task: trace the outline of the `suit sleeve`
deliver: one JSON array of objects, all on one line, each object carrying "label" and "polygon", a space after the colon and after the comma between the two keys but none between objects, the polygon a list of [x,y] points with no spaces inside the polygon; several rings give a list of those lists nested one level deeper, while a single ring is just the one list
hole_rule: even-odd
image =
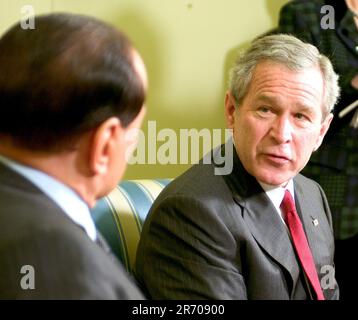
[{"label": "suit sleeve", "polygon": [[173,196],[165,199],[154,208],[143,230],[137,254],[136,272],[139,279],[143,283],[151,297],[155,299],[247,299],[245,283],[238,269],[236,260],[237,248],[237,243],[227,225],[220,218],[220,213],[193,198],[181,196]]},{"label": "suit sleeve", "polygon": [[[323,205],[326,215],[331,231],[332,235],[332,239],[333,237],[333,228],[332,217],[328,201],[326,196],[321,186],[317,183],[316,184],[321,194]],[[340,292],[339,287],[337,282],[335,282],[335,290],[330,290],[325,293],[326,295],[329,294],[329,299],[332,300],[338,300],[340,295]],[[333,256],[334,254],[334,248],[333,250]],[[333,244],[334,246],[334,241]],[[334,267],[334,262],[333,265]]]},{"label": "suit sleeve", "polygon": [[322,199],[324,208],[325,210],[326,216],[333,235],[333,227],[332,216],[328,201],[326,196],[321,186],[317,183],[317,185],[321,194]]},{"label": "suit sleeve", "polygon": [[[113,259],[86,236],[80,228],[77,233],[61,229],[51,230],[36,232],[27,237],[22,237],[2,248],[0,266],[0,287],[7,289],[0,293],[0,298],[11,299],[143,299],[142,295],[126,274],[117,261]],[[32,266],[33,274],[21,272],[23,266]]]}]

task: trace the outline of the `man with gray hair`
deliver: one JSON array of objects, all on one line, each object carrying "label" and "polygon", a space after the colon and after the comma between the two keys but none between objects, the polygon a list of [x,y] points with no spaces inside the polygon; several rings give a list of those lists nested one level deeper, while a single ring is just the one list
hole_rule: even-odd
[{"label": "man with gray hair", "polygon": [[[279,34],[256,39],[247,51],[240,55],[231,71],[230,86],[225,98],[225,114],[228,127],[233,130],[233,136],[225,145],[213,150],[211,164],[199,163],[171,183],[156,200],[144,226],[137,254],[136,276],[151,298],[184,299],[311,299],[315,300],[338,299],[339,291],[334,274],[334,245],[330,210],[324,192],[317,183],[299,174],[307,163],[312,153],[319,148],[328,129],[333,116],[331,112],[339,95],[338,79],[329,60],[318,52],[316,48],[292,36]],[[225,159],[233,162],[233,171],[226,175],[215,175],[216,161],[233,144],[236,151],[231,159]]]}]

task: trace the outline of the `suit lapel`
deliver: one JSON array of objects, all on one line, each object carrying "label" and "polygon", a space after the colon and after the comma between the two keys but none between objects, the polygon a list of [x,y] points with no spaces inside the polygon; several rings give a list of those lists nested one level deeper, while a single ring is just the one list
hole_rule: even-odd
[{"label": "suit lapel", "polygon": [[295,288],[300,271],[294,251],[287,231],[270,200],[255,178],[248,174],[242,165],[235,150],[233,155],[234,161],[233,169],[230,175],[222,176],[232,191],[234,201],[242,208],[243,218],[253,236],[262,249],[291,274],[292,288]]},{"label": "suit lapel", "polygon": [[[311,197],[310,193],[305,192],[305,188],[295,179],[295,199],[297,211],[300,216],[307,238],[310,247],[316,266],[317,272],[321,271],[317,268],[321,263],[321,257],[326,255],[325,252],[325,248],[321,246],[323,242],[327,244],[326,234],[330,234],[331,231],[325,217],[324,212],[311,201]],[[316,244],[321,244],[320,247]]]},{"label": "suit lapel", "polygon": [[[276,210],[263,190],[260,194],[254,195],[245,201],[241,202],[245,209],[243,212],[243,217],[249,228],[252,234],[261,247],[273,258],[288,271],[291,276],[294,288],[295,283],[299,276],[299,268],[295,254],[287,230],[277,214]],[[237,202],[240,203],[237,197],[235,197]]]}]

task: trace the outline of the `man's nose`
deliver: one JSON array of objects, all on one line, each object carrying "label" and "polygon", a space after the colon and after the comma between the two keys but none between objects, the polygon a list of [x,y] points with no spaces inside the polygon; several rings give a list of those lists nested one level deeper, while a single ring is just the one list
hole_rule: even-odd
[{"label": "man's nose", "polygon": [[290,142],[292,139],[293,127],[291,123],[289,118],[285,116],[278,116],[274,122],[273,120],[271,131],[271,136],[280,144]]}]

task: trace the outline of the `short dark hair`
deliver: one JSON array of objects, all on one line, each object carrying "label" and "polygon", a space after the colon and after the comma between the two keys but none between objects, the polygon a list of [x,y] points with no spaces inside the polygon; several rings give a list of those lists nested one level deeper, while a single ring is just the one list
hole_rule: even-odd
[{"label": "short dark hair", "polygon": [[19,23],[10,28],[0,39],[0,135],[10,136],[18,144],[24,147],[37,150],[50,150],[62,147],[77,135],[96,127],[107,119],[114,116],[118,117],[124,127],[131,123],[143,106],[145,95],[143,84],[133,65],[133,48],[128,38],[118,30],[109,25],[94,18],[81,15],[59,13],[39,16],[35,18],[35,29],[23,30]]}]

